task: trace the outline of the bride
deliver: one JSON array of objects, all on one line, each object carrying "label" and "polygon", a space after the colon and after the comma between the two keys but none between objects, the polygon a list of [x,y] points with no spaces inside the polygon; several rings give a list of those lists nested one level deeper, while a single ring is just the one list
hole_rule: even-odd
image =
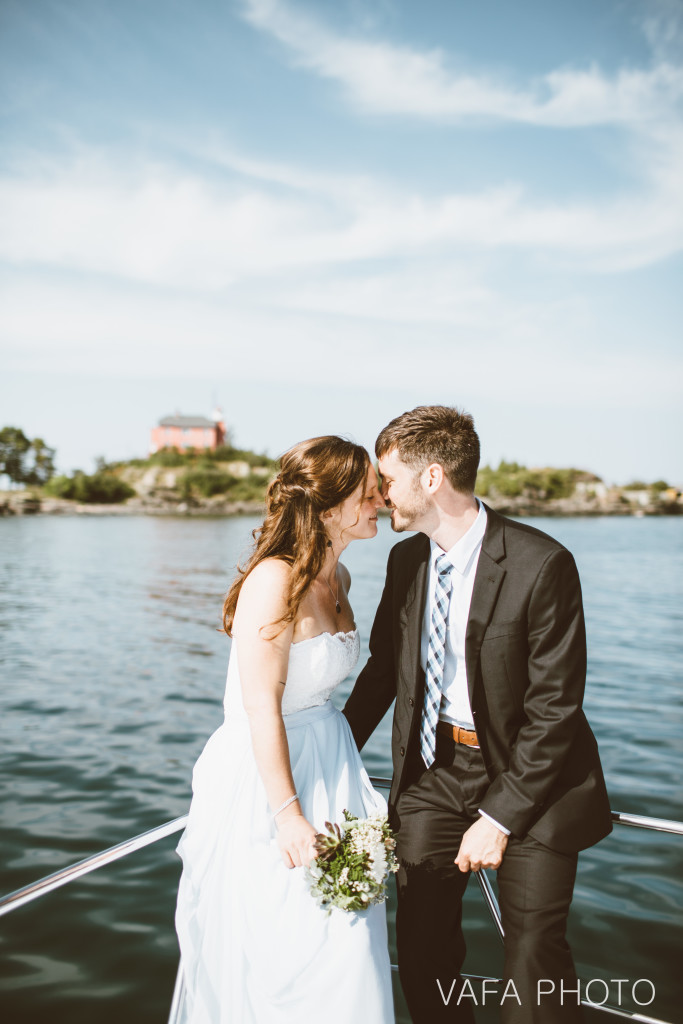
[{"label": "bride", "polygon": [[224,605],[224,630],[233,637],[224,703],[225,721],[209,740],[193,771],[193,795],[188,824],[177,849],[183,861],[176,916],[186,989],[183,1024],[311,1024],[319,1018],[330,1024],[349,1024],[361,1019],[373,1024],[394,1024],[384,905],[374,905],[358,914],[320,908],[312,897],[302,868],[315,856],[314,839],[326,821],[342,822],[344,808],[360,817],[387,810],[383,798],[372,788],[345,719],[328,698],[354,667],[359,655],[359,639],[348,598],[350,575],[338,558],[350,541],[377,535],[377,509],[384,505],[366,450],[336,435],[305,440],[283,455],[280,473],[268,488],[266,516],[250,558],[233,583]]}]

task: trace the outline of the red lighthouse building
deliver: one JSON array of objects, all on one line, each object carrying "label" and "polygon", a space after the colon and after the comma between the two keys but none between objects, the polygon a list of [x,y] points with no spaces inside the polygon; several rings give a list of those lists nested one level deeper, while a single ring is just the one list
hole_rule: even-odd
[{"label": "red lighthouse building", "polygon": [[202,416],[185,416],[178,413],[161,419],[156,427],[151,430],[150,453],[152,454],[164,448],[176,448],[181,452],[189,449],[202,450],[214,450],[225,443],[226,429],[221,409],[215,409],[210,419]]}]

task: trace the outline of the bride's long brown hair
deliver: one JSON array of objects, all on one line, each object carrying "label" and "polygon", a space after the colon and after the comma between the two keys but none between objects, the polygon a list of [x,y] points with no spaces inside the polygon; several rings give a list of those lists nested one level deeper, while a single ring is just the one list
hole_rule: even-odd
[{"label": "bride's long brown hair", "polygon": [[237,602],[244,580],[263,559],[274,557],[286,561],[292,568],[286,600],[287,610],[279,622],[283,627],[294,620],[301,602],[313,580],[322,571],[328,540],[320,515],[339,505],[366,481],[370,461],[367,450],[337,435],[318,437],[301,442],[282,455],[280,472],[270,485],[266,497],[266,515],[261,527],[253,531],[256,546],[244,567],[238,566],[238,574],[231,586],[223,606],[224,631],[231,636]]}]

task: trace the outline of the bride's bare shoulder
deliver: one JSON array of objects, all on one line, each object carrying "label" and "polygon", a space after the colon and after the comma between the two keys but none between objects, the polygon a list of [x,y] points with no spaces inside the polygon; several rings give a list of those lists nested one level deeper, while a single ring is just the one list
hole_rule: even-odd
[{"label": "bride's bare shoulder", "polygon": [[[279,558],[268,558],[258,563],[245,578],[240,591],[235,616],[235,634],[262,636],[262,629],[280,621],[287,612],[288,585],[292,570],[288,563]],[[292,628],[289,623],[280,634],[287,641]]]},{"label": "bride's bare shoulder", "polygon": [[245,579],[241,589],[240,597],[245,594],[252,598],[259,599],[266,596],[271,602],[275,594],[283,595],[288,586],[292,570],[291,565],[283,559],[273,557],[262,560],[251,570]]},{"label": "bride's bare shoulder", "polygon": [[269,557],[260,561],[251,571],[247,579],[265,580],[271,583],[280,580],[288,581],[291,575],[292,569],[291,564],[282,558],[276,557]]}]

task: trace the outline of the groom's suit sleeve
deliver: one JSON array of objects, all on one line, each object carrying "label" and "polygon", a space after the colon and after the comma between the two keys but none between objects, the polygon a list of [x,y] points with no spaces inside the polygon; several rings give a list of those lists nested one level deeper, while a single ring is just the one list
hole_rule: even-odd
[{"label": "groom's suit sleeve", "polygon": [[506,826],[517,836],[524,836],[542,811],[569,756],[581,715],[586,673],[586,641],[580,582],[573,558],[566,549],[560,548],[549,555],[542,565],[532,592],[528,612],[528,682],[524,697],[525,722],[519,730],[510,754],[508,766],[493,781],[480,805],[481,810]]},{"label": "groom's suit sleeve", "polygon": [[375,617],[369,640],[370,657],[358,678],[343,711],[350,725],[354,739],[360,751],[389,708],[396,695],[396,674],[393,624],[394,548],[389,555],[386,578],[383,593]]}]

